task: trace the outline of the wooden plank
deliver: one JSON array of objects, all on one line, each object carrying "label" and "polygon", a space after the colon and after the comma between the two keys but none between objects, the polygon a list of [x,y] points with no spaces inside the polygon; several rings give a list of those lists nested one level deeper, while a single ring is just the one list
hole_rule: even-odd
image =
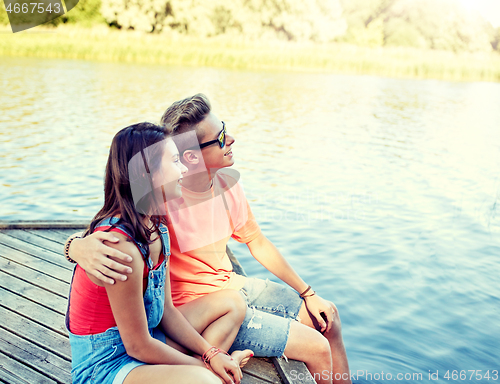
[{"label": "wooden plank", "polygon": [[0,349],[2,353],[19,362],[43,374],[53,380],[60,383],[71,383],[71,362],[63,359],[47,351],[43,350],[23,339],[0,328]]},{"label": "wooden plank", "polygon": [[0,327],[20,337],[29,341],[38,346],[51,352],[68,361],[71,361],[71,350],[68,337],[63,336],[45,327],[0,306],[0,317],[2,320]]},{"label": "wooden plank", "polygon": [[24,231],[42,237],[55,243],[56,243],[58,248],[62,249],[68,236],[66,236],[51,229],[26,229],[22,231]]},{"label": "wooden plank", "polygon": [[68,336],[64,322],[64,317],[58,313],[45,307],[35,303],[25,298],[0,287],[0,306],[12,311],[26,318],[50,329],[64,336]]},{"label": "wooden plank", "polygon": [[0,376],[6,383],[13,384],[52,384],[57,382],[48,378],[24,365],[9,357],[1,353],[0,354]]},{"label": "wooden plank", "polygon": [[[245,372],[244,374],[243,372],[243,377],[241,381],[241,384],[270,384],[270,382],[268,381],[263,380],[250,374]],[[271,383],[273,384],[278,384],[282,383],[281,380],[279,381]]]},{"label": "wooden plank", "polygon": [[0,220],[0,229],[24,229],[28,228],[33,229],[40,229],[61,228],[65,229],[67,228],[82,229],[87,227],[89,223],[89,220],[58,220],[46,221],[48,220],[40,221],[22,221],[18,220],[12,221],[4,220]]},{"label": "wooden plank", "polygon": [[[0,364],[0,382],[4,382],[10,384],[32,384],[37,382],[44,383],[48,382],[53,383],[53,381],[33,381],[32,377],[29,377],[30,381],[26,381],[13,374],[9,372],[7,376],[1,374],[4,372],[1,368],[1,362]],[[267,384],[271,383],[271,382],[263,380],[253,376],[247,373],[244,373],[241,383],[244,384]],[[19,368],[18,372],[26,373],[27,368]],[[280,383],[282,382],[277,380],[276,382],[272,382],[273,384]],[[15,361],[12,362],[16,363],[21,365]],[[3,377],[5,381],[2,380]]]},{"label": "wooden plank", "polygon": [[279,375],[271,360],[268,358],[251,358],[242,370],[245,373],[247,373],[253,377],[258,379],[263,382],[270,383],[282,383]]},{"label": "wooden plank", "polygon": [[83,229],[78,228],[80,229],[51,229],[51,231],[62,235],[66,238],[75,233],[82,233],[86,230],[82,228]]},{"label": "wooden plank", "polygon": [[37,230],[29,230],[32,232],[39,233],[45,236],[44,232],[45,234],[46,232],[47,237],[51,237],[52,239],[60,244],[64,247],[66,241],[69,236],[74,233],[79,232],[78,230],[64,231],[59,230],[55,229],[45,230],[35,229]]},{"label": "wooden plank", "polygon": [[6,230],[1,232],[13,238],[19,239],[24,242],[52,252],[64,261],[63,252],[63,245],[31,232],[27,230]]},{"label": "wooden plank", "polygon": [[17,278],[33,285],[51,292],[64,298],[67,298],[67,294],[69,291],[69,283],[63,282],[48,275],[37,271],[14,262],[12,262],[0,256],[0,272],[6,273]]},{"label": "wooden plank", "polygon": [[0,356],[0,383],[5,384],[30,384],[30,383],[16,376],[12,373],[8,371],[3,369],[1,362],[1,353]]},{"label": "wooden plank", "polygon": [[2,355],[0,353],[0,383],[5,384],[30,384],[30,383],[14,375],[13,373],[3,369],[1,362]]},{"label": "wooden plank", "polygon": [[[88,223],[81,224],[56,225],[52,222],[10,223],[7,227],[0,222],[0,228],[45,228],[39,232],[31,229],[22,231],[0,231],[0,254],[3,258],[0,262],[0,278],[7,289],[0,288],[0,317],[9,319],[9,325],[1,324],[0,329],[14,333],[11,337],[23,340],[34,348],[45,348],[45,352],[57,357],[69,363],[70,348],[62,314],[66,310],[67,282],[70,280],[73,266],[66,262],[62,254],[62,245],[68,236],[85,228]],[[268,359],[254,359],[245,366],[244,384],[281,383],[279,375],[283,376],[287,383],[303,383],[297,380],[297,372],[308,372],[303,363],[290,361],[290,363],[281,362],[280,359],[272,359],[275,369]],[[235,272],[247,276],[231,250],[227,247],[227,252],[233,265]],[[36,279],[41,282],[53,280],[51,285],[37,284]],[[0,369],[0,381],[6,379],[10,373],[2,374]],[[66,284],[66,290],[61,298],[62,284]],[[45,332],[45,338],[41,337],[46,326],[50,331]],[[9,358],[10,364],[20,364]],[[296,374],[291,374],[290,370],[295,370]],[[36,378],[28,383],[37,382]],[[32,281],[37,286],[30,286]],[[32,345],[27,340],[34,341]]]},{"label": "wooden plank", "polygon": [[274,364],[283,381],[283,383],[288,384],[310,384],[313,382],[312,377],[305,364],[302,362],[290,359],[288,359],[288,363],[284,358],[271,358]]},{"label": "wooden plank", "polygon": [[0,279],[2,286],[2,288],[34,302],[44,307],[54,311],[64,316],[67,306],[67,299],[63,296],[57,295],[46,290],[38,287],[0,271]]},{"label": "wooden plank", "polygon": [[48,275],[63,282],[69,282],[71,279],[72,271],[41,259],[37,257],[34,257],[21,251],[8,247],[0,243],[0,257],[8,261],[7,262],[19,264],[23,266]]},{"label": "wooden plank", "polygon": [[[18,250],[47,261],[69,270],[73,270],[73,265],[66,260],[63,254],[63,247],[61,246],[58,252],[49,251],[35,242],[31,243],[18,238],[22,234],[17,234],[18,237],[9,236],[6,232],[0,232],[0,244],[3,244],[11,248]],[[23,232],[27,236],[35,236],[23,231],[14,231],[17,232]],[[37,238],[43,240],[41,237],[36,236],[36,238],[30,240],[33,241]]]},{"label": "wooden plank", "polygon": [[[3,369],[2,365],[0,360],[0,383],[5,384],[30,384],[30,383],[14,375],[13,373]],[[1,356],[0,354],[0,358],[1,360]]]}]

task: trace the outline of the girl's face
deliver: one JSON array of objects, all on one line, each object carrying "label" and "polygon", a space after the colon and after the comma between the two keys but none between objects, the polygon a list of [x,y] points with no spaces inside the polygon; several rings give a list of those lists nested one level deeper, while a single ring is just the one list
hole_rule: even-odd
[{"label": "girl's face", "polygon": [[154,182],[155,190],[158,188],[163,194],[164,199],[169,200],[181,197],[182,193],[181,189],[182,175],[187,172],[187,168],[180,161],[178,149],[172,139],[167,139],[165,142],[165,146],[160,169],[153,178]]}]

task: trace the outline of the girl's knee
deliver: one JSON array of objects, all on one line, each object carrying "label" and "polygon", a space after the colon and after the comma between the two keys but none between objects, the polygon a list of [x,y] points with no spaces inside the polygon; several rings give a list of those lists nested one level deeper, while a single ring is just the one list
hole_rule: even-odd
[{"label": "girl's knee", "polygon": [[234,317],[236,321],[242,323],[245,317],[247,306],[245,301],[239,292],[239,291],[228,289],[226,294],[227,296],[228,302],[230,306],[230,311]]},{"label": "girl's knee", "polygon": [[205,372],[198,382],[199,383],[215,384],[219,384],[221,383],[221,379],[220,379],[214,374],[207,369],[205,369]]},{"label": "girl's knee", "polygon": [[197,384],[201,383],[212,384],[220,384],[221,380],[214,374],[207,369],[202,367],[193,367],[193,370],[189,383]]},{"label": "girl's knee", "polygon": [[305,362],[307,365],[311,364],[315,365],[320,364],[325,367],[329,367],[331,363],[332,357],[331,352],[331,348],[328,339],[324,337],[320,333],[316,333],[315,337],[309,339],[308,351],[303,356],[301,360]]}]

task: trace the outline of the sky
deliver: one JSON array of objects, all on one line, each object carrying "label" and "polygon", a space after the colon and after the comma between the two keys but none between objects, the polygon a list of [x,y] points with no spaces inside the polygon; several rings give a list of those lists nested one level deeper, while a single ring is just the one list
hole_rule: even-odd
[{"label": "sky", "polygon": [[495,27],[500,27],[500,0],[455,0],[462,3],[466,8],[476,10],[487,20]]}]

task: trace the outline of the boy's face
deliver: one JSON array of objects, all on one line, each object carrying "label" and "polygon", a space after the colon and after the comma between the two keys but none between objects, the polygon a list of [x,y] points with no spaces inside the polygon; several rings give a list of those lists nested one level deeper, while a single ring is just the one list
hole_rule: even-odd
[{"label": "boy's face", "polygon": [[[206,169],[218,169],[232,166],[234,162],[232,150],[232,146],[236,140],[233,137],[226,133],[225,145],[222,149],[217,142],[201,149],[201,151]],[[204,133],[200,143],[201,144],[214,140],[218,138],[223,128],[223,124],[213,113],[209,113],[202,122],[198,124],[199,129]]]}]

